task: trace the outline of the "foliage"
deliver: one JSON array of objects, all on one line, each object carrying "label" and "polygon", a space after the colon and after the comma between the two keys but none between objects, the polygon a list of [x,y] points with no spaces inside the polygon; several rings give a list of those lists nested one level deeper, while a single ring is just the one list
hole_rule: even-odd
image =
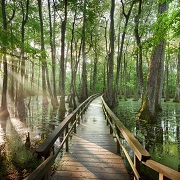
[{"label": "foliage", "polygon": [[[26,2],[21,0],[16,1],[6,1],[7,29],[5,32],[3,28],[2,10],[0,10],[0,57],[1,67],[3,67],[2,59],[3,55],[7,55],[8,69],[8,80],[7,82],[9,90],[12,94],[12,100],[17,102],[17,96],[19,88],[23,84],[23,93],[29,95],[31,90],[36,95],[42,94],[42,79],[45,78],[47,86],[47,78],[49,75],[50,81],[50,86],[53,87],[53,66],[55,69],[55,80],[57,95],[59,95],[60,83],[60,79],[61,35],[61,27],[64,17],[64,1],[50,1],[50,6],[52,25],[52,43],[55,50],[55,59],[52,63],[52,53],[50,38],[50,22],[47,4],[47,0],[42,2],[44,29],[45,50],[41,52],[41,36],[37,1],[30,1],[29,8],[28,20],[25,26],[24,43],[22,41],[22,22],[26,8],[25,6]],[[110,14],[111,1],[107,0],[87,0],[86,15],[85,37],[82,37],[83,15],[84,8],[83,5],[84,0],[68,0],[67,28],[65,34],[65,57],[66,61],[65,88],[66,95],[72,94],[71,84],[72,78],[76,78],[75,85],[75,93],[79,94],[82,88],[82,39],[85,39],[86,46],[85,53],[86,55],[87,85],[89,95],[98,92],[103,93],[107,91],[108,62],[108,58],[110,50],[109,40],[110,30]],[[180,2],[177,0],[167,0],[155,1],[143,0],[141,13],[138,19],[139,23],[138,28],[142,49],[142,63],[144,86],[146,85],[149,61],[154,48],[162,39],[166,39],[166,64],[168,60],[168,88],[170,98],[174,97],[176,87],[177,65],[180,31]],[[129,97],[133,97],[136,90],[138,95],[140,95],[139,71],[137,69],[138,49],[134,35],[135,19],[137,16],[139,5],[139,1],[135,1],[127,28],[123,51],[123,58],[120,63],[119,88],[119,94]],[[30,171],[37,166],[38,162],[32,151],[28,151],[22,146],[16,148],[6,159],[3,154],[0,146],[0,163],[2,164],[0,173],[4,173],[0,178],[6,175],[8,170],[8,166],[17,169],[15,173],[21,172],[25,169]],[[122,5],[120,1],[116,1],[115,14],[115,38],[114,43],[115,47],[114,58],[113,85],[112,90],[114,91],[116,84],[115,76],[116,72],[118,54],[121,44],[121,39],[124,28],[125,17],[122,13]],[[169,9],[165,14],[158,15],[158,2],[169,2]],[[46,77],[42,77],[42,65],[45,61],[42,57],[46,57],[47,64],[47,68],[49,72]],[[125,12],[128,11],[131,1],[124,1]],[[72,72],[75,68],[77,61],[78,63],[76,77],[73,77]],[[15,17],[10,22],[10,17],[15,9]],[[165,93],[165,81],[164,79],[163,96]],[[3,52],[3,47],[6,47],[7,53]],[[24,60],[22,57],[22,48],[24,51]],[[72,33],[74,22],[74,37]],[[94,66],[97,59],[97,67]],[[94,79],[94,71],[97,71]],[[3,89],[1,84],[0,90]],[[0,72],[4,71],[1,68]]]},{"label": "foliage", "polygon": [[[28,87],[35,86],[38,91],[42,91],[42,82],[41,73],[42,71],[40,67],[44,61],[41,57],[42,54],[47,60],[47,64],[49,72],[49,77],[51,78],[53,65],[55,68],[56,76],[57,91],[59,91],[59,78],[61,43],[61,25],[64,15],[64,1],[50,1],[50,6],[52,25],[52,31],[53,43],[55,50],[55,65],[51,59],[51,52],[49,32],[49,16],[48,12],[47,1],[42,1],[44,29],[45,50],[41,53],[40,42],[41,38],[38,7],[36,1],[32,1],[29,5],[29,9],[28,20],[25,26],[25,43],[22,43],[22,35],[21,33],[22,21],[26,8],[26,1],[6,1],[6,11],[8,24],[6,33],[3,31],[2,22],[2,13],[0,10],[0,19],[1,23],[0,28],[0,58],[3,54],[3,47],[6,46],[8,58],[8,68],[11,69],[11,57],[16,57],[17,60],[16,67],[14,67],[14,79],[20,76],[22,59],[20,50],[24,49],[25,53],[25,75],[27,78]],[[162,15],[158,15],[158,2],[145,0],[142,3],[141,13],[138,18],[139,23],[138,28],[142,49],[142,63],[144,82],[146,82],[146,78],[149,60],[156,44],[164,37],[170,46],[166,48],[166,52],[170,57],[169,82],[169,87],[172,97],[175,87],[170,80],[174,82],[176,77],[174,74],[177,70],[174,59],[177,58],[178,44],[178,40],[180,33],[180,3],[176,0],[168,0],[169,6],[169,10]],[[91,0],[87,1],[85,34],[86,47],[85,51],[87,59],[86,59],[88,83],[88,91],[91,91],[93,80],[94,59],[98,58],[96,83],[95,87],[96,91],[105,91],[107,83],[107,71],[108,67],[107,58],[110,51],[109,43],[110,25],[110,1],[106,0]],[[74,68],[75,63],[79,61],[75,86],[81,88],[82,51],[81,47],[83,15],[83,0],[69,0],[68,4],[67,25],[65,37],[66,44],[65,51],[65,55],[67,63],[65,86],[66,94],[70,94],[71,78],[73,77],[70,70]],[[134,36],[135,18],[137,15],[140,1],[136,1],[131,14],[127,28],[123,51],[125,57],[120,64],[121,68],[120,72],[121,90],[127,86],[129,96],[132,96],[137,81],[136,63],[138,51]],[[123,34],[125,18],[122,13],[122,3],[117,1],[115,13],[115,38],[114,69],[116,69],[118,53],[120,46],[118,48],[118,43],[121,43],[121,35]],[[124,11],[127,12],[130,5],[129,1],[124,1]],[[12,21],[9,21],[13,11],[15,9],[15,15]],[[17,91],[19,85],[14,86],[14,91]],[[74,22],[74,37],[72,37],[72,32]],[[125,70],[130,76],[124,76]],[[114,87],[116,70],[114,70]],[[72,42],[72,56],[70,45]],[[10,88],[11,80],[8,85]],[[162,0],[161,3],[166,2]],[[139,92],[139,84],[138,89]]]},{"label": "foliage", "polygon": [[[20,179],[24,178],[23,179],[37,167],[42,161],[41,159],[37,158],[37,157],[34,152],[33,149],[28,149],[23,145],[21,146],[17,145],[13,147],[13,151],[7,152],[6,152],[5,148],[6,144],[0,146],[0,179],[6,179],[4,178],[12,179],[10,178]],[[9,139],[7,142],[10,143],[11,140]]]},{"label": "foliage", "polygon": [[0,179],[2,179],[7,175],[5,161],[6,157],[5,159],[5,145],[0,145]]},{"label": "foliage", "polygon": [[[180,35],[180,3],[172,5],[172,12],[171,13],[169,18],[170,20],[171,29],[172,29],[174,35],[173,36],[174,38],[178,38]],[[174,7],[175,10],[173,10]]]}]

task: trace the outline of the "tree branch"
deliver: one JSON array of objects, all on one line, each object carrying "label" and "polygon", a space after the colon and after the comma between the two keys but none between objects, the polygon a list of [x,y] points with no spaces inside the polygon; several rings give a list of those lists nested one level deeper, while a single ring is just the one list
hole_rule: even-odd
[{"label": "tree branch", "polygon": [[15,4],[14,2],[14,7],[12,15],[9,19],[10,20],[6,23],[10,23],[13,19],[15,15]]},{"label": "tree branch", "polygon": [[122,8],[123,12],[122,12],[125,17],[127,17],[126,12],[125,14],[124,4],[122,0],[121,0]]}]

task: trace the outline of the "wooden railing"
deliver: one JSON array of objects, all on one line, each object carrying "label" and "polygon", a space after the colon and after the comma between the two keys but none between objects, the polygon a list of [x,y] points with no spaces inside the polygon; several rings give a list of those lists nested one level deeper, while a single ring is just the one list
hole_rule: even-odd
[{"label": "wooden railing", "polygon": [[[110,129],[110,134],[111,134],[115,135],[117,142],[117,152],[120,153],[120,146],[123,151],[134,173],[134,178],[137,179],[141,179],[141,177],[139,173],[140,171],[140,165],[141,163],[159,173],[159,178],[160,180],[165,179],[180,180],[180,172],[174,170],[155,161],[149,159],[151,158],[151,157],[149,153],[139,142],[130,132],[123,124],[115,115],[107,105],[102,96],[102,104],[104,113],[107,121],[107,125],[109,125]],[[134,164],[126,149],[122,142],[122,135],[124,140],[125,139],[129,147],[130,147],[134,154]]]},{"label": "wooden railing", "polygon": [[[92,100],[96,98],[100,94],[96,94],[91,96],[80,105],[70,114],[63,120],[60,124],[47,138],[43,143],[39,145],[39,146],[36,150],[36,154],[37,152],[39,156],[43,156],[44,157],[44,161],[25,179],[28,180],[33,180],[50,179],[50,171],[51,167],[55,160],[57,156],[63,147],[64,144],[66,144],[66,151],[70,150],[69,149],[69,137],[72,132],[76,133],[76,129],[77,123],[80,124],[80,120],[83,114]],[[60,145],[56,151],[55,153],[54,151],[54,145],[55,141],[60,137],[62,137]]]}]

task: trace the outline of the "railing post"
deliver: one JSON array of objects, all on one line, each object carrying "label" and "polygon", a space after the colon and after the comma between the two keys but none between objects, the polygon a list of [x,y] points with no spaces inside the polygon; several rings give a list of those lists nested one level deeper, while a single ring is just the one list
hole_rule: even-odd
[{"label": "railing post", "polygon": [[114,133],[113,132],[112,123],[112,118],[110,116],[110,134]]},{"label": "railing post", "polygon": [[82,111],[84,107],[84,104],[80,109],[80,118],[83,119],[83,112]]},{"label": "railing post", "polygon": [[[48,170],[45,175],[44,175],[42,179],[45,180],[49,180],[50,178],[50,170]],[[49,149],[49,151],[44,157],[44,159],[47,159],[50,155],[51,151]]]},{"label": "railing post", "polygon": [[171,180],[162,174],[160,173],[159,173],[159,180]]},{"label": "railing post", "polygon": [[78,125],[79,123],[80,125],[80,110],[78,110],[76,116]]},{"label": "railing post", "polygon": [[49,169],[43,178],[43,180],[50,180],[50,171]]},{"label": "railing post", "polygon": [[44,157],[46,160],[50,155],[51,151],[49,150],[47,154],[46,152],[46,155]]},{"label": "railing post", "polygon": [[76,117],[77,113],[73,118],[73,124],[75,120],[74,129],[74,133],[76,133],[76,123],[77,125],[76,121],[77,123],[76,119],[77,121]]},{"label": "railing post", "polygon": [[[109,116],[108,113],[107,113],[107,126],[109,125]],[[107,111],[106,111],[107,112]]]},{"label": "railing post", "polygon": [[[68,145],[69,138],[67,136],[66,143],[66,152],[70,151],[69,150],[69,143]],[[70,124],[67,124],[66,129],[66,135],[67,135],[69,130],[68,125]]]},{"label": "railing post", "polygon": [[[117,145],[117,153],[120,154],[120,145],[118,139],[116,137]],[[117,135],[115,136],[118,136],[120,140],[120,132],[117,126],[116,127],[116,131]]]},{"label": "railing post", "polygon": [[[134,153],[134,165],[138,173],[140,172],[140,162],[136,155]],[[135,180],[136,180],[135,176],[134,179]]]},{"label": "railing post", "polygon": [[90,103],[86,103],[88,104],[85,104],[84,113],[86,111]]}]

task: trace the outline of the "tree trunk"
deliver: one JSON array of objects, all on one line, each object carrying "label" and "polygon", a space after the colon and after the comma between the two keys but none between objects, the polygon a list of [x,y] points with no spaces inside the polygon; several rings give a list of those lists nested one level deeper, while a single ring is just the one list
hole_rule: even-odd
[{"label": "tree trunk", "polygon": [[97,77],[97,68],[98,58],[96,53],[95,52],[96,56],[95,54],[96,57],[94,59],[94,63],[93,76],[93,81],[92,84],[93,82],[92,87],[92,93],[95,94],[96,93],[96,89]]},{"label": "tree trunk", "polygon": [[[135,81],[134,98],[133,98],[133,101],[138,101],[139,98],[138,96],[138,90],[139,88],[138,88],[139,70],[138,70],[138,63],[140,62],[138,61],[138,54],[137,54],[137,58],[136,58],[136,82]],[[138,53],[138,52],[137,52]]]},{"label": "tree trunk", "polygon": [[[158,64],[162,62],[159,62],[162,55],[161,53],[164,53],[164,40],[158,45],[157,45],[154,51],[150,61],[149,69],[147,79],[147,83],[146,94],[142,104],[140,110],[139,118],[142,119],[148,120],[148,122],[151,118],[153,120],[156,116],[157,111],[156,110],[156,103],[157,99],[158,99],[156,95],[157,87],[158,85],[157,86],[158,81],[157,78],[161,78],[160,79],[163,77],[159,77],[157,76],[162,76],[162,74],[159,74],[158,71]],[[162,95],[160,94],[162,93],[158,94],[157,95]],[[159,86],[161,86],[160,83]],[[158,89],[160,89],[159,87]],[[160,97],[159,98],[160,100]]]},{"label": "tree trunk", "polygon": [[105,59],[103,73],[104,71],[103,76],[103,92],[105,92],[107,86],[106,83],[107,85],[106,78],[106,74],[108,74],[108,48],[107,33],[107,28],[108,22],[106,19],[106,24],[104,34],[106,45],[106,55]]},{"label": "tree trunk", "polygon": [[94,63],[93,75],[92,88],[92,93],[94,94],[96,92],[96,88],[97,76],[97,65],[98,61],[97,48],[96,39],[95,41],[95,50],[94,54],[95,52]]},{"label": "tree trunk", "polygon": [[45,75],[47,66],[46,68],[46,58],[45,54],[44,41],[44,34],[43,25],[42,10],[42,1],[40,0],[38,0],[39,15],[40,23],[41,39],[41,53],[42,69],[42,91],[43,95],[42,100],[42,104],[46,105],[47,104],[48,104],[46,88],[46,77]]},{"label": "tree trunk", "polygon": [[[11,60],[10,75],[10,83],[9,94],[12,102],[14,102],[15,92],[15,87],[14,89],[15,85],[15,79],[13,75],[15,71],[14,72],[15,68],[15,64],[14,59]],[[11,24],[11,38],[13,41],[13,35],[12,26],[12,22]],[[14,53],[12,49],[12,55]]]},{"label": "tree trunk", "polygon": [[[157,44],[152,55],[150,62],[147,78],[147,83],[146,94],[145,96],[139,112],[138,117],[140,119],[144,119],[148,121],[153,121],[156,117],[157,113],[161,107],[161,106],[162,88],[163,70],[164,53],[165,41],[163,38],[158,45]],[[161,14],[167,9],[167,4],[165,3],[161,4],[159,4],[159,9],[158,13]]]},{"label": "tree trunk", "polygon": [[108,85],[107,90],[107,100],[108,100],[107,102],[109,107],[112,107],[113,105],[113,78],[114,62],[114,16],[115,4],[115,0],[111,0],[111,4],[110,19],[111,20],[110,25],[110,46],[109,48],[110,50],[108,58],[108,75],[107,80],[108,84],[106,85]]},{"label": "tree trunk", "polygon": [[[75,11],[74,18],[72,25],[71,38],[70,50],[71,58],[71,77],[70,92],[70,96],[69,107],[73,107],[74,110],[77,107],[75,97],[76,95],[75,90],[76,78],[76,74],[79,62],[77,58],[77,55],[75,59],[74,57],[74,48],[73,50],[74,43],[73,45],[74,41],[74,32],[76,19],[77,11],[77,5],[74,7],[76,7]],[[74,62],[74,58],[75,60],[75,63],[72,62]]]},{"label": "tree trunk", "polygon": [[42,80],[43,96],[42,103],[44,104],[48,104],[47,95],[46,89],[47,91],[46,84],[46,80],[47,82],[48,90],[50,95],[51,101],[51,103],[54,109],[58,108],[57,107],[56,101],[52,92],[50,83],[49,78],[48,68],[47,65],[45,52],[44,35],[43,21],[42,14],[42,4],[41,0],[38,0],[39,14],[40,20],[41,36],[41,50],[42,66]]},{"label": "tree trunk", "polygon": [[180,42],[179,45],[178,57],[177,68],[177,72],[176,87],[175,96],[173,100],[173,102],[179,102],[180,100]]},{"label": "tree trunk", "polygon": [[4,52],[3,59],[3,72],[4,70],[3,75],[3,83],[2,92],[1,107],[0,116],[4,117],[8,117],[9,115],[8,109],[7,106],[7,81],[8,77],[7,70],[7,63],[6,52],[6,48],[4,48],[3,51],[4,51],[3,54]]},{"label": "tree trunk", "polygon": [[127,101],[127,66],[126,57],[125,59],[126,55],[124,52],[123,62],[124,64],[124,100]]},{"label": "tree trunk", "polygon": [[7,106],[7,84],[8,76],[7,63],[7,59],[6,55],[7,51],[6,44],[7,46],[7,36],[6,38],[7,34],[6,32],[7,30],[7,20],[6,13],[5,0],[2,0],[1,3],[2,12],[3,24],[3,29],[4,31],[2,35],[3,35],[4,45],[3,49],[2,47],[3,57],[3,81],[2,94],[1,103],[0,116],[4,117],[8,117],[9,115],[9,114]]},{"label": "tree trunk", "polygon": [[167,57],[165,65],[165,87],[164,98],[164,102],[169,101],[169,58],[170,58],[168,54]]},{"label": "tree trunk", "polygon": [[81,92],[80,101],[83,102],[86,98],[87,100],[88,95],[87,84],[87,77],[86,62],[86,34],[85,30],[86,26],[86,2],[88,1],[84,0],[84,4],[83,17],[82,35],[82,56],[83,60],[82,65],[82,85]]},{"label": "tree trunk", "polygon": [[[120,78],[120,82],[122,79],[121,75],[120,77],[121,71],[121,60],[119,59],[120,55],[120,44],[121,40],[120,36],[121,32],[120,29],[121,31],[121,24],[119,21],[118,36],[118,45],[117,49],[118,47],[117,60],[117,71],[119,68],[119,73],[117,73],[116,76],[116,82],[114,96],[115,100],[113,101],[118,102],[118,99],[121,98],[122,94],[122,89],[120,88],[119,90],[117,80],[118,80],[117,78]],[[121,14],[120,12],[120,16],[119,19],[122,19]],[[119,77],[117,77],[118,75],[119,74]]]},{"label": "tree trunk", "polygon": [[62,119],[65,115],[66,108],[65,107],[65,37],[66,29],[67,13],[67,0],[64,0],[64,20],[62,21],[61,30],[61,50],[60,67],[60,106],[59,108],[60,116]]},{"label": "tree trunk", "polygon": [[[52,95],[53,99],[53,104],[57,106],[58,106],[58,103],[56,89],[56,57],[55,53],[56,55],[55,50],[55,39],[53,39],[53,33],[52,26],[51,15],[50,0],[48,0],[48,4],[49,18],[49,25],[50,31],[49,29],[50,37],[50,42],[51,52],[52,68],[52,77],[53,91]],[[55,18],[55,12],[54,14],[54,20]]]},{"label": "tree trunk", "polygon": [[[135,35],[137,46],[137,66],[136,71],[140,86],[141,98],[141,100],[143,100],[144,92],[144,82],[143,77],[142,62],[142,52],[141,37],[139,33],[139,21],[141,14],[142,4],[142,0],[140,0],[139,3],[138,13],[134,20],[135,22],[135,27],[134,29]],[[136,88],[138,88],[137,85]]]},{"label": "tree trunk", "polygon": [[156,93],[155,108],[157,112],[160,111],[162,111],[161,102],[162,95],[163,83],[164,66],[164,62],[165,52],[164,48],[165,48],[166,41],[164,40],[163,39],[161,43],[162,47],[158,50],[162,50],[160,51],[161,55],[159,58],[159,61],[157,65],[158,65],[157,74],[157,82]]},{"label": "tree trunk", "polygon": [[53,94],[50,82],[49,77],[49,73],[48,68],[46,63],[46,77],[48,89],[51,100],[51,105],[52,105],[54,110],[58,109],[57,108],[57,102]]},{"label": "tree trunk", "polygon": [[120,49],[118,55],[117,62],[117,66],[116,81],[115,88],[114,99],[116,104],[118,100],[118,86],[119,82],[120,68],[121,63],[123,54],[123,49],[125,38],[127,28],[129,19],[134,3],[134,2],[133,0],[129,9],[128,14],[125,13],[124,4],[122,0],[121,0],[122,6],[123,14],[125,18],[125,22],[124,29],[122,35]]},{"label": "tree trunk", "polygon": [[24,6],[22,2],[21,3],[22,15],[23,15],[22,19],[21,30],[21,40],[22,44],[21,51],[21,79],[19,83],[19,86],[17,98],[17,105],[18,115],[20,119],[24,118],[26,113],[25,112],[25,105],[24,101],[25,95],[24,83],[25,79],[25,54],[24,49],[25,33],[25,26],[27,22],[28,18],[29,2],[29,0],[27,0],[26,3],[26,12],[24,12]]}]

